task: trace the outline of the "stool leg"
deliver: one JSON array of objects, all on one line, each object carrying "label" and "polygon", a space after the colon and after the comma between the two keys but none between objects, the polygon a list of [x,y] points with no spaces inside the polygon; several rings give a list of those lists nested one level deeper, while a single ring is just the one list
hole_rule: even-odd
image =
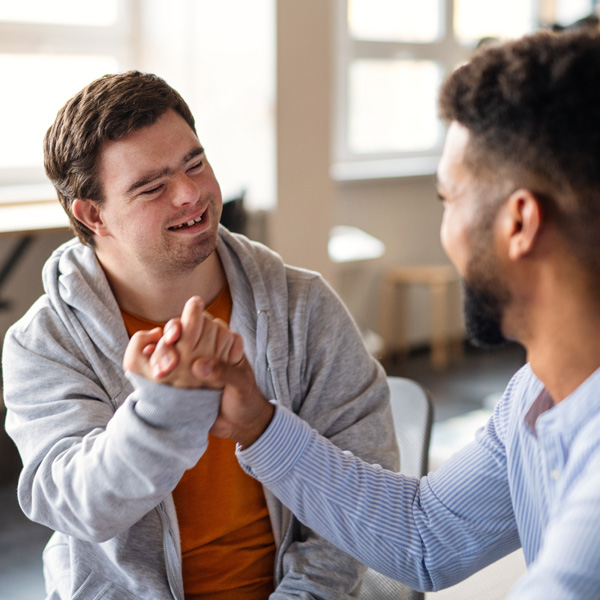
[{"label": "stool leg", "polygon": [[397,300],[399,282],[390,277],[386,277],[382,285],[381,300],[379,323],[379,332],[383,339],[384,344],[383,355],[383,359],[391,359],[400,356],[404,357],[408,351],[408,338],[406,316],[406,308],[404,300],[399,304]]},{"label": "stool leg", "polygon": [[[394,290],[396,295],[394,296],[395,300],[394,309],[395,307],[394,321],[396,324],[395,336],[396,334],[395,354],[403,360],[407,358],[409,353],[409,329],[410,325],[409,314],[409,303],[410,299],[408,295],[408,289],[404,281],[395,281]],[[400,296],[398,300],[398,292],[400,292]]]},{"label": "stool leg", "polygon": [[379,332],[383,340],[383,348],[382,352],[384,361],[389,359],[392,351],[392,334],[394,323],[394,311],[393,309],[395,288],[392,282],[386,277],[383,282],[381,289],[381,296],[379,320]]},{"label": "stool leg", "polygon": [[447,321],[447,294],[448,286],[444,283],[430,283],[431,305],[432,350],[431,359],[432,366],[436,369],[441,370],[447,367],[448,361],[448,346],[449,342],[448,338]]}]

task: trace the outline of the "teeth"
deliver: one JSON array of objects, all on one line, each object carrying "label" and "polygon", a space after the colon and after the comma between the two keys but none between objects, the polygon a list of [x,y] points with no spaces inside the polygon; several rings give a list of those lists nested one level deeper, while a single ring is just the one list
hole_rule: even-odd
[{"label": "teeth", "polygon": [[186,227],[190,227],[202,221],[202,216],[199,216],[198,218],[191,220],[188,221],[179,225],[174,226],[169,229],[176,230]]}]

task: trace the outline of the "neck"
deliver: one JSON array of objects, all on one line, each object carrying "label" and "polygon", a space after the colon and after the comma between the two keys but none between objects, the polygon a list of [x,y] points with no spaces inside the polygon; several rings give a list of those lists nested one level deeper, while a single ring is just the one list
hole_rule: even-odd
[{"label": "neck", "polygon": [[542,381],[556,403],[560,402],[575,390],[596,370],[600,367],[600,336],[596,335],[600,327],[600,307],[595,295],[583,286],[572,285],[574,280],[562,279],[561,289],[547,290],[543,297],[543,301],[536,302],[523,316],[527,321],[526,334],[520,339],[527,350],[527,358],[538,378]]},{"label": "neck", "polygon": [[220,260],[216,251],[199,265],[192,270],[176,273],[156,273],[149,269],[141,269],[123,273],[122,265],[117,270],[97,252],[98,258],[105,272],[119,306],[131,313],[152,321],[163,322],[181,315],[185,302],[193,295],[201,297],[206,307],[213,302],[226,284],[226,277]]}]

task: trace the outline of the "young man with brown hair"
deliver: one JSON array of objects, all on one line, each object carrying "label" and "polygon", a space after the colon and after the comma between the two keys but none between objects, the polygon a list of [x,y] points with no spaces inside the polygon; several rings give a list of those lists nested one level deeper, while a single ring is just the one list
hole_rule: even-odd
[{"label": "young man with brown hair", "polygon": [[356,597],[365,567],[299,523],[279,501],[237,465],[234,443],[208,434],[218,412],[219,390],[182,390],[123,373],[122,360],[130,335],[149,328],[160,337],[164,323],[179,314],[187,332],[202,322],[194,316],[204,305],[214,318],[203,326],[206,343],[189,347],[236,363],[242,346],[228,337],[223,321],[239,332],[262,393],[279,401],[341,447],[391,468],[397,468],[397,450],[391,419],[385,372],[368,354],[357,329],[338,298],[318,274],[287,266],[267,248],[219,226],[222,203],[219,185],[196,134],[192,114],[177,92],[156,76],[131,72],[103,77],[87,86],[60,110],[44,141],[46,170],[79,238],[57,248],[43,270],[45,293],[7,334],[3,351],[4,397],[7,408],[6,428],[19,449],[24,465],[18,487],[20,505],[30,518],[55,530],[43,556],[48,599],[107,598],[250,600],[299,598],[346,599]]}]

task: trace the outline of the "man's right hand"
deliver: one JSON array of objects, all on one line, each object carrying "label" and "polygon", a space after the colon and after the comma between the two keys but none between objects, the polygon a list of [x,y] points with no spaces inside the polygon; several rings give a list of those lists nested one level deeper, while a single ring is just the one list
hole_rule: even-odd
[{"label": "man's right hand", "polygon": [[159,327],[149,332],[139,332],[132,336],[124,357],[124,368],[159,383],[165,383],[181,388],[213,387],[202,383],[193,375],[192,366],[199,357],[210,357],[233,364],[240,362],[243,357],[243,342],[240,336],[231,331],[225,323],[203,311],[203,303],[199,297],[192,297],[186,303],[180,318],[169,321],[162,332]]}]

